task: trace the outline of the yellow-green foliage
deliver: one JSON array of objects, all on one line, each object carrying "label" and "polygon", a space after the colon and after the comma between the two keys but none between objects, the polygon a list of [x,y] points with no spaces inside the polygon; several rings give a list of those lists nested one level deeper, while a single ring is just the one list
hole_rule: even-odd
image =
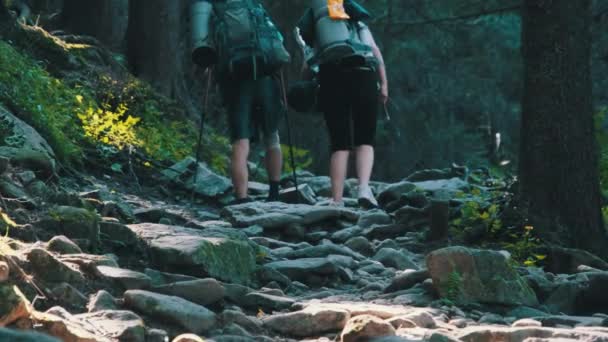
[{"label": "yellow-green foliage", "polygon": [[54,78],[33,60],[17,51],[8,43],[0,40],[0,101],[15,108],[19,109],[18,115],[41,133],[47,140],[61,160],[68,163],[79,161],[82,154],[80,143],[83,133],[75,113],[85,109],[76,99],[77,95],[86,96],[83,89],[77,89],[68,86],[58,79]]},{"label": "yellow-green foliage", "polygon": [[[78,116],[81,119],[85,135],[86,136],[104,144],[113,146],[120,150],[128,146],[136,147],[141,145],[142,141],[137,136],[134,127],[140,120],[140,118],[135,118],[130,115],[125,117],[127,110],[127,106],[120,104],[115,112],[104,105],[105,109],[90,107],[83,113],[79,113]],[[82,97],[79,97],[79,101],[82,101]]]},{"label": "yellow-green foliage", "polygon": [[[300,170],[305,169],[311,166],[313,161],[309,150],[293,146],[293,154],[295,161],[295,168]],[[286,145],[281,145],[282,152],[285,166],[285,171],[290,173],[294,171],[293,170],[291,160],[291,156],[290,147]]]}]

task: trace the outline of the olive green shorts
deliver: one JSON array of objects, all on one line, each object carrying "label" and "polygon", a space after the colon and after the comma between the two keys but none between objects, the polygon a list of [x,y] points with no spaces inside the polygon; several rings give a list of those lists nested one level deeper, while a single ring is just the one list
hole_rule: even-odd
[{"label": "olive green shorts", "polygon": [[277,83],[269,76],[254,80],[238,80],[225,79],[221,84],[222,92],[224,101],[228,114],[228,124],[232,142],[244,139],[248,139],[254,142],[258,141],[261,133],[266,147],[274,147],[280,144],[278,137],[278,128],[282,109],[280,93]]}]

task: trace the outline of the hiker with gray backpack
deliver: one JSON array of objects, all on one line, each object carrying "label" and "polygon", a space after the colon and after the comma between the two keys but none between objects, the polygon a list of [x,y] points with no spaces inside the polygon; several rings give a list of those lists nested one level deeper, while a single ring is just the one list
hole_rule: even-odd
[{"label": "hiker with gray backpack", "polygon": [[350,151],[354,149],[356,156],[356,167],[358,179],[358,199],[360,206],[367,208],[378,207],[369,184],[374,162],[374,147],[378,112],[381,105],[386,105],[388,98],[388,85],[383,58],[368,27],[362,22],[372,16],[365,9],[353,0],[311,0],[311,4],[297,25],[297,40],[303,41],[315,54],[305,53],[305,70],[309,74],[318,69],[316,77],[319,83],[318,98],[318,109],[323,112],[331,143],[330,175],[332,186],[332,205],[343,205],[343,193]]},{"label": "hiker with gray backpack", "polygon": [[278,129],[282,108],[280,88],[277,80],[281,67],[290,62],[290,56],[283,44],[283,38],[266,11],[258,0],[200,0],[194,2],[192,6],[193,61],[202,68],[213,70],[219,85],[227,112],[232,145],[231,174],[236,198],[235,203],[242,203],[250,201],[248,194],[248,172],[247,163],[250,150],[250,142],[262,139],[266,150],[265,162],[269,177],[270,191],[267,201],[277,201],[279,197],[279,184],[282,167],[282,157]]}]

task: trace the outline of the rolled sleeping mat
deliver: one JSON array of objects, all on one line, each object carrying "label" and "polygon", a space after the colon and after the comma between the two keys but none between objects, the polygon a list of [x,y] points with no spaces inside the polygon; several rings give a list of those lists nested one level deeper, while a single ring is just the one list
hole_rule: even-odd
[{"label": "rolled sleeping mat", "polygon": [[315,48],[318,52],[318,59],[323,62],[333,62],[341,59],[345,56],[351,55],[355,52],[348,42],[351,36],[346,20],[335,20],[330,17],[327,0],[312,0],[312,6],[315,24],[316,44]]},{"label": "rolled sleeping mat", "polygon": [[191,7],[191,26],[193,46],[192,57],[193,62],[203,68],[206,68],[218,62],[218,57],[213,40],[211,26],[211,17],[213,9],[213,5],[207,1],[199,1],[194,2]]}]

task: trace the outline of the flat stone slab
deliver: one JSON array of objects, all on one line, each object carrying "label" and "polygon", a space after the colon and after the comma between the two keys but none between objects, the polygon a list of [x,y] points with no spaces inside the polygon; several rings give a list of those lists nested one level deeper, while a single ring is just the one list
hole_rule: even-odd
[{"label": "flat stone slab", "polygon": [[211,228],[203,230],[182,227],[148,223],[144,223],[127,226],[145,243],[151,256],[153,266],[161,270],[176,271],[195,276],[209,276],[231,282],[244,284],[249,282],[256,265],[256,257],[255,244],[249,241],[246,235],[234,229],[222,228]]},{"label": "flat stone slab", "polygon": [[146,275],[142,273],[126,269],[119,268],[115,267],[103,266],[97,266],[97,272],[100,277],[110,280],[120,285],[125,289],[144,289],[150,287],[152,282],[151,278]]},{"label": "flat stone slab", "polygon": [[131,290],[124,293],[125,305],[139,312],[161,319],[176,323],[194,333],[199,334],[209,331],[216,323],[216,315],[205,307],[174,296],[169,296],[141,290]]},{"label": "flat stone slab", "polygon": [[326,221],[337,220],[343,219],[349,221],[356,222],[359,216],[356,212],[349,209],[339,207],[319,206],[315,206],[300,204],[290,204],[275,202],[270,203],[262,202],[254,202],[227,207],[222,210],[221,215],[237,227],[246,227],[257,225],[267,228],[281,228],[293,224],[308,225],[312,225]]}]

